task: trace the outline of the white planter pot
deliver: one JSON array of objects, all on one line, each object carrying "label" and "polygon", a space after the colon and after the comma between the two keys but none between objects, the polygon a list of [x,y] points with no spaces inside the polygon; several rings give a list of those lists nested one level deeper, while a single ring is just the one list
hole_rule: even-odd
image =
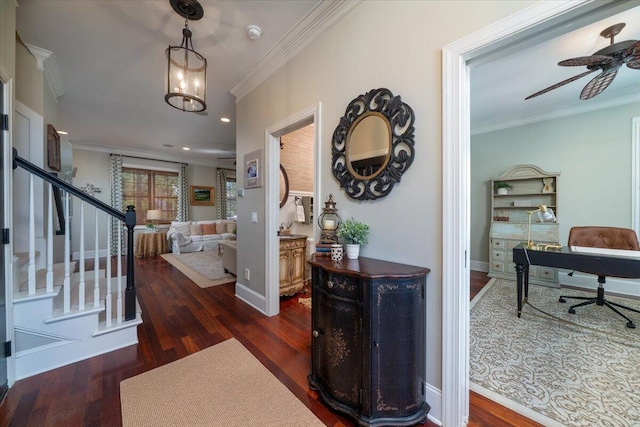
[{"label": "white planter pot", "polygon": [[506,188],[498,188],[497,190],[497,194],[502,195],[507,195],[508,193],[508,189]]},{"label": "white planter pot", "polygon": [[359,256],[360,246],[359,244],[346,244],[346,254],[348,259],[358,259]]}]

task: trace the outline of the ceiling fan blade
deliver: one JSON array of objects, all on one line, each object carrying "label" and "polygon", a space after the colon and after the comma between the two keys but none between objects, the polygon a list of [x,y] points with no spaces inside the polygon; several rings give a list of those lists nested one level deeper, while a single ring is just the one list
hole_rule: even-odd
[{"label": "ceiling fan blade", "polygon": [[527,100],[538,96],[560,87],[564,85],[579,79],[597,70],[589,70],[580,74],[579,74],[561,82],[555,84],[547,88],[533,94],[524,99]]},{"label": "ceiling fan blade", "polygon": [[624,55],[624,57],[629,57],[631,56],[640,57],[640,41],[639,41],[634,44],[625,50]]},{"label": "ceiling fan blade", "polygon": [[608,56],[602,55],[590,55],[592,56],[578,57],[565,60],[559,62],[558,65],[563,66],[586,66],[603,65],[610,62],[614,59]]},{"label": "ceiling fan blade", "polygon": [[616,68],[600,74],[593,78],[583,89],[580,95],[580,99],[583,100],[591,99],[599,94],[607,88],[616,76],[618,69]]}]

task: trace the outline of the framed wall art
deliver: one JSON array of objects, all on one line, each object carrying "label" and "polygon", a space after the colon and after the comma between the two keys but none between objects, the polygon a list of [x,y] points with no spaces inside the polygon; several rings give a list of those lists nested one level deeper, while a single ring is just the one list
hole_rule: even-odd
[{"label": "framed wall art", "polygon": [[214,205],[215,195],[215,191],[214,187],[204,186],[198,186],[190,185],[190,205],[196,205],[209,206]]},{"label": "framed wall art", "polygon": [[47,124],[47,144],[48,166],[51,169],[57,171],[61,171],[60,138],[59,135],[52,124]]},{"label": "framed wall art", "polygon": [[244,160],[245,188],[255,188],[262,187],[262,178],[263,174],[262,165],[263,165],[262,158],[262,150],[256,150],[256,151],[249,153],[244,156]]}]

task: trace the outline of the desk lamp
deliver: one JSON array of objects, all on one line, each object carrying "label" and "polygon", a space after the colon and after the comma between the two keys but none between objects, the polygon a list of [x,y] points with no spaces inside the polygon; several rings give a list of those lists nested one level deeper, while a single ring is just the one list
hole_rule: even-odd
[{"label": "desk lamp", "polygon": [[537,209],[532,211],[527,211],[528,217],[528,230],[527,249],[535,249],[539,246],[533,242],[530,237],[531,231],[531,217],[533,213],[539,212],[540,217],[541,221],[547,221],[556,222],[557,220],[552,210],[547,208],[547,206],[541,203]]}]

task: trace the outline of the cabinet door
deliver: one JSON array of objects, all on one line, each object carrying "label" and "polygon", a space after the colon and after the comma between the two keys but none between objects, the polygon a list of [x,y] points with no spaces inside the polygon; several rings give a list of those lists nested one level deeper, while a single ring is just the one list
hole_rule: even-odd
[{"label": "cabinet door", "polygon": [[291,274],[290,269],[290,261],[291,251],[287,250],[280,250],[279,259],[279,285],[280,289],[288,287],[290,283]]},{"label": "cabinet door", "polygon": [[335,399],[357,411],[361,410],[360,397],[362,385],[362,358],[361,309],[356,302],[333,296],[321,290],[314,286],[312,290],[312,324],[313,328],[312,359],[312,374]]},{"label": "cabinet door", "polygon": [[304,248],[297,248],[292,250],[290,255],[291,271],[291,283],[294,284],[303,283],[305,279],[306,247]]}]

